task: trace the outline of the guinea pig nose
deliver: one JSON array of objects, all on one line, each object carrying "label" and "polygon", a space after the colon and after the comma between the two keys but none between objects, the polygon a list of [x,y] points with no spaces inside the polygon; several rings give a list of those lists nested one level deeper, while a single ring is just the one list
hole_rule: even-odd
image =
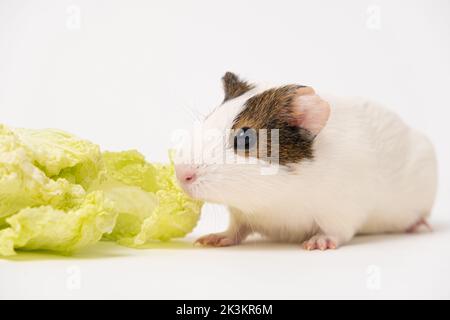
[{"label": "guinea pig nose", "polygon": [[197,173],[195,167],[188,165],[180,164],[182,165],[176,165],[175,168],[177,178],[180,182],[189,184],[195,181],[197,177]]}]

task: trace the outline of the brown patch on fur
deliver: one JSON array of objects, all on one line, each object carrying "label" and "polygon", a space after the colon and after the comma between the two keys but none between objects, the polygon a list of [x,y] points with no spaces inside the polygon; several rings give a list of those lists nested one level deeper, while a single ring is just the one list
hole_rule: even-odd
[{"label": "brown patch on fur", "polygon": [[233,73],[229,72],[227,72],[222,78],[225,94],[224,102],[225,102],[231,99],[236,98],[244,94],[254,88],[254,86],[240,79],[239,78],[238,76]]},{"label": "brown patch on fur", "polygon": [[[291,163],[296,163],[304,159],[313,159],[313,150],[312,146],[314,137],[311,133],[304,129],[295,125],[292,125],[294,117],[299,117],[294,112],[292,105],[293,100],[296,96],[306,94],[314,94],[313,88],[296,85],[288,85],[268,90],[249,99],[246,103],[243,111],[234,119],[233,129],[248,128],[252,128],[258,132],[258,152],[256,153],[258,158],[265,155],[271,158],[272,138],[270,130],[278,128],[279,138],[278,150],[279,154],[279,163],[283,165]],[[259,129],[267,129],[267,146],[263,146],[259,145]],[[248,156],[252,153],[245,149],[245,155]],[[244,151],[235,149],[235,153],[243,153]],[[262,147],[268,151],[260,152]]]}]

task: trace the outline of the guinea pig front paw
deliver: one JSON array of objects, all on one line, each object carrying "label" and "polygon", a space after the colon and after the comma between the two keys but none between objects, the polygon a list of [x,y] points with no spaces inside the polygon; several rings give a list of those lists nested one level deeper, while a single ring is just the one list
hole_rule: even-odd
[{"label": "guinea pig front paw", "polygon": [[226,233],[218,233],[216,234],[212,234],[204,236],[198,239],[195,243],[203,246],[218,247],[226,247],[233,246],[239,244],[235,236],[232,236]]},{"label": "guinea pig front paw", "polygon": [[303,243],[303,247],[304,249],[309,251],[316,250],[322,250],[322,251],[330,249],[337,249],[338,247],[338,241],[333,237],[321,234],[317,234],[312,237],[308,240],[304,242]]}]

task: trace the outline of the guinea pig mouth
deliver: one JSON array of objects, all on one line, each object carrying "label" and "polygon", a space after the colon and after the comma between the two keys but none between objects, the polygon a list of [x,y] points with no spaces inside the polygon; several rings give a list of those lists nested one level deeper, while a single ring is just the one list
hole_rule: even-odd
[{"label": "guinea pig mouth", "polygon": [[197,183],[186,185],[178,182],[182,190],[183,190],[186,195],[195,200],[198,200],[206,202],[218,203],[217,201],[208,197],[206,196],[208,195],[203,194],[202,189]]},{"label": "guinea pig mouth", "polygon": [[178,180],[177,179],[178,184],[185,194],[186,194],[190,197],[194,199],[198,199],[198,197],[196,195],[195,188],[196,190],[195,184],[187,184],[183,183]]},{"label": "guinea pig mouth", "polygon": [[188,186],[183,183],[182,183],[179,181],[177,181],[179,186],[180,186],[180,187],[185,193],[191,197],[193,196],[192,193],[193,193],[192,190],[191,186]]}]

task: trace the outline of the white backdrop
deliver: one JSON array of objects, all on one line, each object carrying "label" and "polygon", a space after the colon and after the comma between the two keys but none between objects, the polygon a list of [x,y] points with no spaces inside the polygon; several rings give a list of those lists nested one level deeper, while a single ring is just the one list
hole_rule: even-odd
[{"label": "white backdrop", "polygon": [[[404,0],[400,1],[374,0],[311,1],[281,0],[274,1],[145,0],[42,0],[38,1],[0,0],[0,122],[12,126],[37,128],[54,127],[63,129],[98,143],[105,149],[114,150],[138,148],[151,160],[165,161],[173,130],[191,127],[193,117],[189,110],[206,113],[222,101],[221,77],[225,71],[233,71],[250,80],[306,84],[335,94],[367,96],[391,106],[410,124],[426,132],[437,148],[440,165],[440,190],[434,216],[437,220],[449,219],[450,215],[450,125],[450,0]],[[211,225],[220,228],[224,223],[214,218],[208,223],[202,222],[200,229],[211,231]]]}]

